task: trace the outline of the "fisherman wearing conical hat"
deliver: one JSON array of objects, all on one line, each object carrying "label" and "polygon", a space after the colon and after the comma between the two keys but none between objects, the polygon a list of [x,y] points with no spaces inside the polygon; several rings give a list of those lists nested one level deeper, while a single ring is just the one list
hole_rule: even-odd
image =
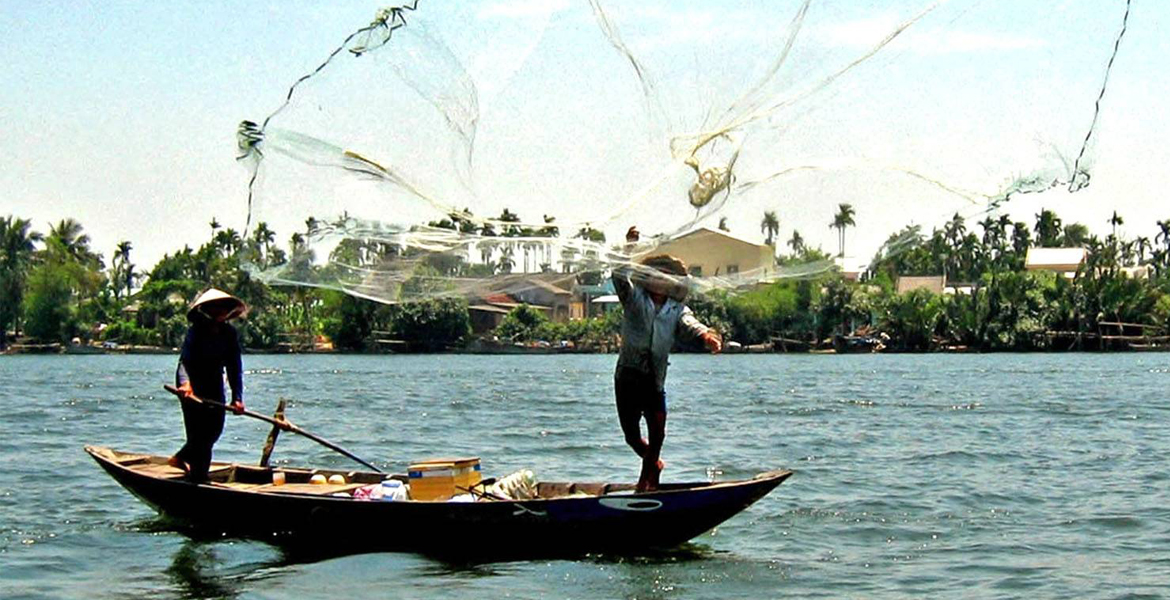
[{"label": "fisherman wearing conical hat", "polygon": [[[241,300],[221,290],[210,288],[200,294],[190,306],[187,315],[190,325],[183,343],[176,375],[176,384],[181,395],[225,403],[225,375],[231,395],[230,408],[238,415],[244,410],[241,349],[236,329],[227,321],[245,314],[248,308]],[[169,461],[170,465],[183,469],[192,481],[206,481],[214,445],[222,433],[225,418],[224,409],[187,400],[181,402],[187,439],[185,444]]]},{"label": "fisherman wearing conical hat", "polygon": [[[676,335],[701,340],[713,354],[722,350],[722,340],[715,332],[701,323],[683,303],[688,292],[686,264],[677,258],[666,254],[646,258],[636,265],[622,265],[613,270],[612,279],[623,308],[620,352],[615,374],[615,392],[619,421],[627,443],[642,460],[642,468],[636,491],[649,491],[657,489],[663,465],[660,455],[664,440],[667,410],[664,387],[669,354]],[[627,242],[631,248],[639,241],[639,232],[632,226],[627,233]],[[641,437],[641,420],[646,419],[648,440]]]}]

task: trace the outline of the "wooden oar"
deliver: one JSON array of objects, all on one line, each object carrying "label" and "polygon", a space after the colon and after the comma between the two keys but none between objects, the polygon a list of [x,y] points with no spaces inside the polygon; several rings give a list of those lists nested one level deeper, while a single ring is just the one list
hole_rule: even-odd
[{"label": "wooden oar", "polygon": [[[355,455],[347,450],[325,439],[306,431],[286,420],[281,420],[243,409],[240,414],[264,421],[291,432],[308,438],[321,444],[379,473],[384,473],[381,469]],[[201,399],[194,396],[185,396],[175,386],[163,385],[164,389],[174,394],[182,400],[189,400],[230,411],[235,412],[231,407],[223,403],[211,400]]]}]

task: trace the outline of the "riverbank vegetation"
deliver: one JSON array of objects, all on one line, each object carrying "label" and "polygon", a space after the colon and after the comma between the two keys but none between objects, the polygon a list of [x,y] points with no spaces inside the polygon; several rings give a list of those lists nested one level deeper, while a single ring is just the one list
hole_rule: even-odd
[{"label": "riverbank vegetation", "polygon": [[[1170,219],[1159,221],[1156,238],[1125,239],[1116,232],[1123,219],[1114,213],[1104,238],[1078,223],[1064,225],[1056,213],[1044,209],[1031,224],[1000,217],[969,224],[959,215],[927,235],[914,225],[893,234],[859,277],[836,270],[732,292],[714,291],[688,300],[700,318],[744,346],[787,340],[799,348],[824,347],[830,340],[859,335],[876,338],[890,351],[926,351],[961,348],[979,351],[1090,350],[1132,346],[1143,341],[1164,342],[1170,323]],[[303,233],[293,233],[284,249],[276,243],[276,234],[261,222],[246,239],[212,220],[207,243],[168,254],[147,270],[133,263],[133,242],[120,241],[107,258],[93,247],[80,222],[66,218],[38,232],[28,220],[9,215],[0,219],[0,349],[18,340],[29,344],[72,343],[175,348],[184,336],[186,303],[208,285],[223,288],[246,300],[252,313],[240,326],[244,346],[257,350],[310,350],[326,339],[334,349],[352,351],[435,351],[462,348],[472,337],[467,300],[444,298],[390,305],[374,303],[331,290],[264,285],[239,267],[243,256],[264,266],[302,261],[308,269]],[[540,311],[520,305],[485,336],[505,342],[566,341],[579,348],[612,348],[621,314],[611,310],[593,318],[554,323]],[[1027,251],[1039,247],[1085,247],[1084,260],[1068,273],[1025,269]],[[783,264],[823,261],[825,252],[807,247],[797,232],[777,261]],[[898,279],[909,276],[942,276],[942,291],[921,288],[898,291]],[[774,213],[766,213],[763,229],[771,238],[780,227]],[[834,220],[842,236],[856,216],[850,212],[847,221]],[[472,265],[506,273],[514,264]],[[461,227],[456,218],[431,225]],[[558,236],[552,225],[541,232]]]}]

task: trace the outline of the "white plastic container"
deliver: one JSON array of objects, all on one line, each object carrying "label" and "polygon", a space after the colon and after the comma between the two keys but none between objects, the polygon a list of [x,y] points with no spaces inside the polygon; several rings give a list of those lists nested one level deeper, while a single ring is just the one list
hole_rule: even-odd
[{"label": "white plastic container", "polygon": [[382,482],[382,501],[404,501],[409,499],[409,486],[398,480],[394,479],[388,479]]}]

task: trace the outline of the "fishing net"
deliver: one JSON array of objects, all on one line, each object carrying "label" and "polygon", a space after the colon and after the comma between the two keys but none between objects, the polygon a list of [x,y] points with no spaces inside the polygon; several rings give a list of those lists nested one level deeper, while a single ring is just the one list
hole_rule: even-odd
[{"label": "fishing net", "polygon": [[[294,82],[272,114],[239,126],[240,159],[250,167],[249,227],[294,234],[284,255],[255,251],[245,266],[269,283],[327,287],[384,302],[443,296],[478,297],[597,284],[607,270],[662,252],[682,257],[696,268],[695,285],[731,289],[787,277],[807,277],[838,266],[848,227],[855,247],[869,249],[909,222],[930,226],[954,213],[970,216],[1001,212],[1018,194],[1076,191],[1090,184],[1102,100],[1129,13],[1128,4],[1109,2],[1077,7],[956,1],[938,4],[803,0],[721,4],[699,1],[581,2],[517,0],[451,2],[423,1],[384,10],[322,49],[321,65]],[[777,264],[773,255],[826,244],[827,250]],[[626,231],[635,225],[642,236],[627,244]],[[905,250],[896,243],[882,248],[884,255]],[[854,211],[839,223],[843,203]]]}]

